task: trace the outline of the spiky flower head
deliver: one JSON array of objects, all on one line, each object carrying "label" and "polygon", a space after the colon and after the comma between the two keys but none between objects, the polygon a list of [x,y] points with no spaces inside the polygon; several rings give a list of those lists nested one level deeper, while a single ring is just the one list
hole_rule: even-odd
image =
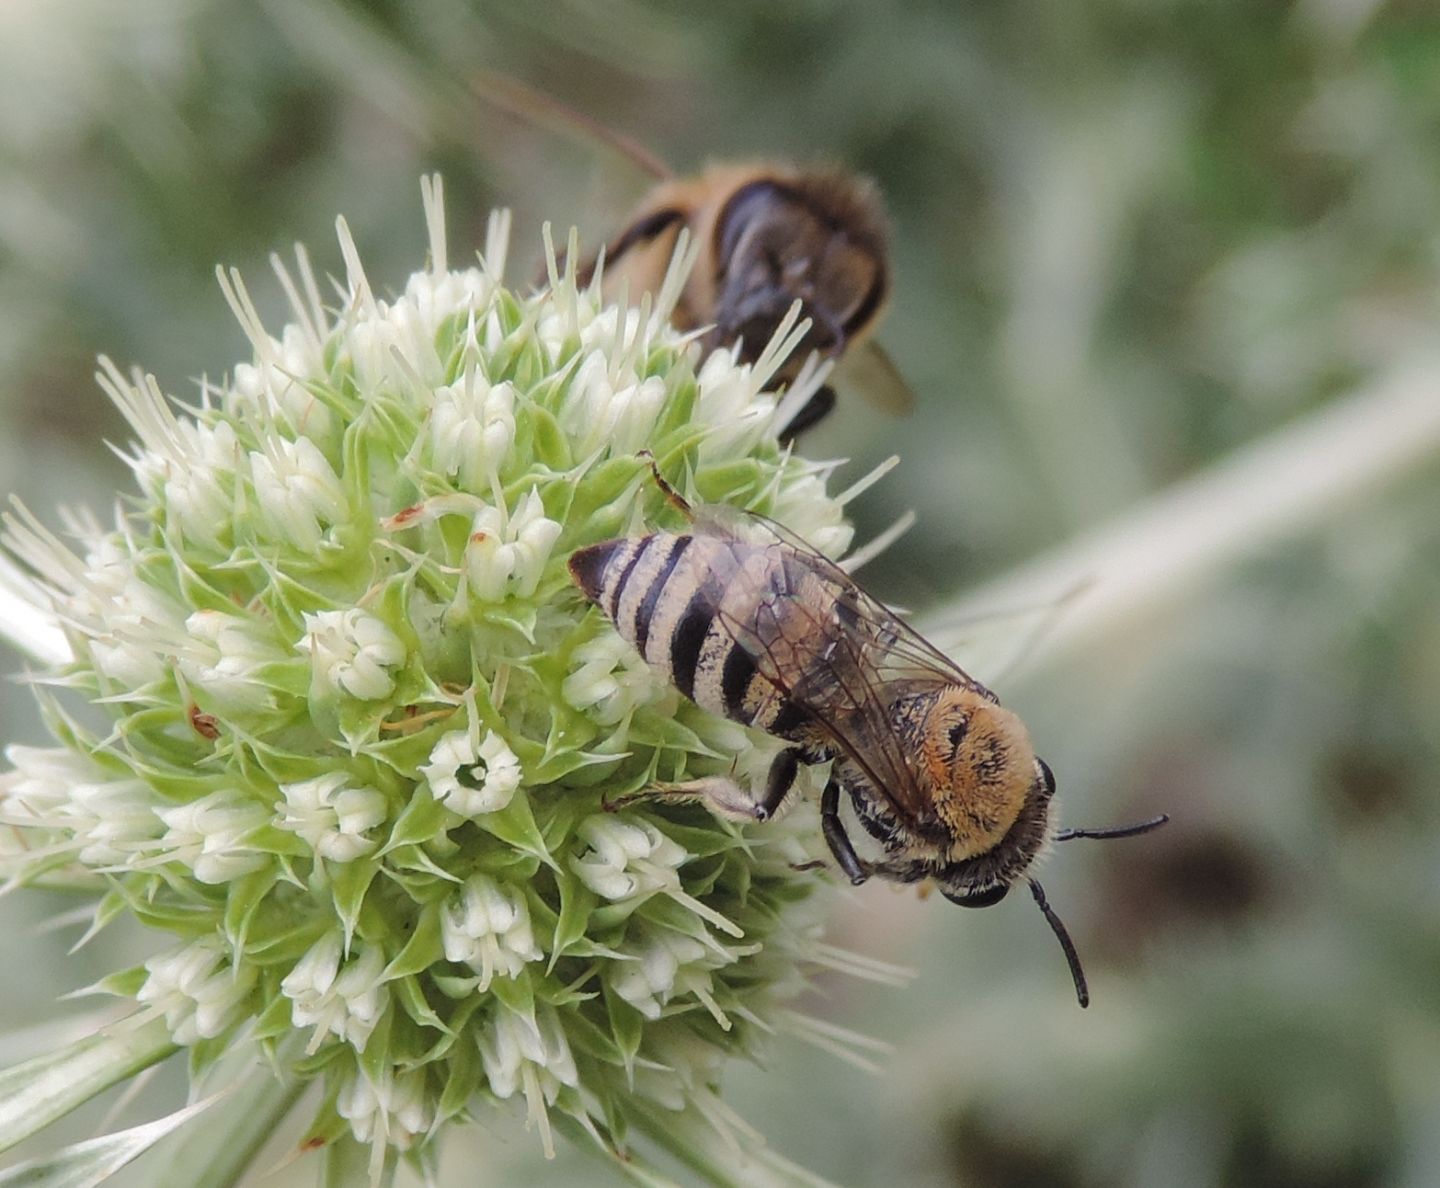
[{"label": "spiky flower head", "polygon": [[294,273],[275,262],[294,319],[275,335],[263,328],[238,274],[220,278],[255,356],[178,412],[149,376],[127,377],[106,361],[99,379],[138,437],[128,459],[140,487],[108,528],[78,517],[74,551],[23,510],[10,518],[7,545],[29,572],[8,574],[63,634],[45,702],[59,745],[11,748],[0,794],[4,862],[13,882],[67,884],[93,896],[97,924],[128,913],[166,938],[157,954],[104,984],[139,1006],[133,1021],[188,1049],[197,1073],[243,1042],[262,1045],[286,1072],[324,1080],[314,1140],[372,1143],[377,1178],[394,1148],[422,1155],[446,1125],[518,1099],[550,1149],[552,1118],[621,1152],[629,1129],[672,1128],[668,1111],[725,1126],[714,1094],[722,1056],[752,1049],[824,951],[814,937],[813,877],[795,871],[806,829],[740,828],[693,808],[605,807],[659,782],[719,774],[762,775],[775,741],[708,717],[658,681],[568,581],[566,555],[596,540],[644,531],[666,511],[637,452],[648,448],[691,496],[766,511],[834,554],[851,535],[819,469],[782,450],[775,429],[807,392],[777,400],[762,389],[797,335],[777,340],[753,368],[722,351],[706,358],[666,320],[686,263],[679,260],[655,303],[617,309],[559,275],[529,297],[502,286],[507,223],[497,217],[478,266],[448,268],[437,182],[425,186],[431,261],[391,300],[375,295],[341,221],[347,278],[327,308],[303,250]]}]

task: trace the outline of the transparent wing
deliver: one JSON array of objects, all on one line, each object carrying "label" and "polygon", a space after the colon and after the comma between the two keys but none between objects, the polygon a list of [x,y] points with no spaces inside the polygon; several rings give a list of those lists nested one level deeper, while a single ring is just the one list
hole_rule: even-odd
[{"label": "transparent wing", "polygon": [[[714,516],[707,507],[697,513],[696,530],[730,539],[737,564],[729,581],[743,584],[735,597],[723,600],[716,615],[729,637],[753,659],[758,673],[812,720],[825,735],[862,770],[903,821],[921,831],[935,818],[931,798],[921,785],[908,752],[890,717],[897,681],[910,693],[961,684],[992,700],[993,696],[857,585],[847,574],[787,531],[762,517],[726,509]],[[764,551],[764,564],[744,563],[743,552]]]},{"label": "transparent wing", "polygon": [[798,563],[844,594],[838,600],[854,618],[852,634],[867,664],[882,681],[906,680],[917,687],[959,685],[998,705],[998,697],[861,586],[843,569],[777,522],[761,514],[725,508],[719,524],[729,523],[731,533],[761,534],[791,551]]},{"label": "transparent wing", "polygon": [[471,88],[480,98],[500,109],[542,128],[580,139],[589,145],[611,151],[654,180],[665,180],[673,177],[673,172],[666,163],[638,142],[580,110],[512,76],[477,68],[471,74]]},{"label": "transparent wing", "polygon": [[892,358],[875,339],[869,338],[845,352],[835,370],[832,385],[844,394],[854,393],[875,408],[891,416],[910,415],[917,398]]},{"label": "transparent wing", "polygon": [[[754,660],[757,672],[799,709],[842,752],[852,759],[902,818],[916,824],[930,815],[925,798],[890,723],[882,689],[875,674],[866,669],[865,652],[854,640],[836,632],[829,612],[813,604],[813,591],[805,595],[780,577],[786,570],[771,567],[752,611],[744,618],[722,605],[716,617],[732,640]],[[776,557],[777,567],[789,558]]]}]

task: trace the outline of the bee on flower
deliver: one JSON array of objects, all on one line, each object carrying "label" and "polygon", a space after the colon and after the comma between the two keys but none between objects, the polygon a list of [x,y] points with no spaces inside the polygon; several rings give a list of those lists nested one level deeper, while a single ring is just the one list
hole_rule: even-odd
[{"label": "bee on flower", "polygon": [[60,1110],[186,1046],[196,1077],[243,1053],[254,1054],[256,1134],[278,1127],[306,1078],[324,1083],[308,1140],[336,1174],[360,1161],[384,1184],[399,1153],[423,1165],[448,1129],[517,1103],[549,1152],[557,1114],[601,1154],[644,1166],[643,1134],[694,1147],[735,1138],[711,1086],[727,1057],[757,1052],[809,970],[836,960],[814,948],[821,881],[801,869],[813,829],[774,826],[753,836],[696,810],[605,809],[657,781],[732,776],[742,742],[656,682],[588,612],[565,567],[574,551],[629,530],[647,469],[636,450],[688,459],[698,483],[723,475],[737,504],[785,506],[795,529],[849,544],[842,511],[810,468],[780,446],[772,377],[803,332],[790,318],[754,364],[709,356],[668,319],[683,267],[660,301],[624,310],[561,269],[549,288],[522,296],[503,285],[508,219],[495,217],[480,261],[451,267],[438,181],[426,180],[429,263],[390,297],[372,285],[343,221],[344,299],[327,306],[305,252],[280,277],[292,304],[287,326],[267,329],[238,273],[221,272],[222,288],[252,346],[228,384],[208,384],[198,411],[181,411],[151,378],[102,365],[101,379],[137,438],[127,455],[140,489],[110,528],[81,515],[76,549],[23,508],[6,518],[0,585],[20,599],[56,739],[51,747],[11,746],[0,784],[0,877],[12,885],[61,881],[92,905],[95,927],[126,913],[157,935],[159,954],[102,983],[131,1013],[125,1025],[45,1058]]}]

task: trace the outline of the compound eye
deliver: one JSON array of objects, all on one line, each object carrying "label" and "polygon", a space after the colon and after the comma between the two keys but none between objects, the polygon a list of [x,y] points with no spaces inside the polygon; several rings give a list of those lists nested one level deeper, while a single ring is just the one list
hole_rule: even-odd
[{"label": "compound eye", "polygon": [[953,903],[969,908],[981,908],[991,906],[1004,899],[1010,887],[1002,884],[982,891],[965,894],[954,894],[942,890],[942,894]]},{"label": "compound eye", "polygon": [[1055,778],[1051,769],[1045,761],[1037,757],[1036,761],[1041,771],[1042,776],[1047,796],[1053,796],[1056,788]]}]

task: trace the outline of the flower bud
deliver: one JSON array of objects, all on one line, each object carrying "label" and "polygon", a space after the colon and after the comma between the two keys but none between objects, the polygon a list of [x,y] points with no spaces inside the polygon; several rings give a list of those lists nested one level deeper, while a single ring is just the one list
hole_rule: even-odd
[{"label": "flower bud", "polygon": [[394,676],[390,670],[405,662],[405,648],[394,632],[379,619],[357,608],[304,614],[306,635],[299,648],[311,656],[315,677],[320,684],[362,700],[377,700],[388,696],[394,690]]}]

